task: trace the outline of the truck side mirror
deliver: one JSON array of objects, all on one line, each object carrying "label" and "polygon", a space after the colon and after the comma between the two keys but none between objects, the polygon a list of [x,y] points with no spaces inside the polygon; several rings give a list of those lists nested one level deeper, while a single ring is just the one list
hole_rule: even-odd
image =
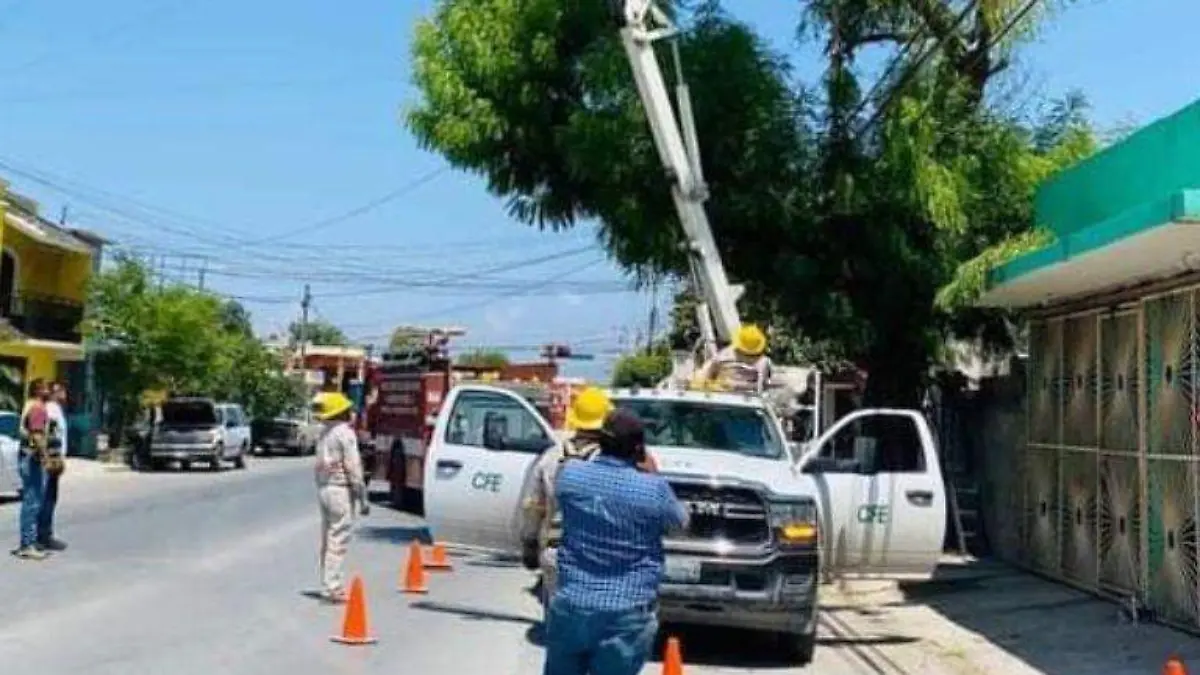
[{"label": "truck side mirror", "polygon": [[835,458],[823,456],[817,456],[812,458],[802,466],[801,471],[806,474],[816,474],[820,473],[833,472],[839,469],[840,462]]}]

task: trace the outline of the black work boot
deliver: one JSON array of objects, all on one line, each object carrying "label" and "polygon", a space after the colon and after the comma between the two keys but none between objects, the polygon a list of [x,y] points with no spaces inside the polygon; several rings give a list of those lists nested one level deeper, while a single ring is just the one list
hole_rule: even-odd
[{"label": "black work boot", "polygon": [[50,537],[39,544],[41,548],[47,551],[52,552],[65,551],[67,547],[66,543],[53,537]]}]

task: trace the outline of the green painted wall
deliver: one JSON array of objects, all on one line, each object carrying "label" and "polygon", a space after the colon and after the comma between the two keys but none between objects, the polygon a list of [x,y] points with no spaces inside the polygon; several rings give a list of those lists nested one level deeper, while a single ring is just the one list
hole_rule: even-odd
[{"label": "green painted wall", "polygon": [[1139,130],[1128,138],[1049,180],[1038,189],[1035,202],[1037,222],[1052,229],[1061,237],[1108,219],[1140,205],[1164,199],[1179,191],[1200,186],[1200,100],[1175,113]]}]

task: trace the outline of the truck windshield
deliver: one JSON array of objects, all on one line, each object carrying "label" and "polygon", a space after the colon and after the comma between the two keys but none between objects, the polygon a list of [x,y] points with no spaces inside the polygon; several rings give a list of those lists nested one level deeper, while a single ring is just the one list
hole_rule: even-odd
[{"label": "truck windshield", "polygon": [[217,413],[215,408],[212,404],[201,401],[170,401],[163,404],[162,409],[162,421],[169,425],[211,425],[217,423]]},{"label": "truck windshield", "polygon": [[747,456],[771,459],[781,458],[785,451],[784,445],[767,413],[759,408],[702,402],[674,400],[614,399],[614,405],[641,418],[646,428],[646,443],[651,446],[680,447],[735,452]]}]

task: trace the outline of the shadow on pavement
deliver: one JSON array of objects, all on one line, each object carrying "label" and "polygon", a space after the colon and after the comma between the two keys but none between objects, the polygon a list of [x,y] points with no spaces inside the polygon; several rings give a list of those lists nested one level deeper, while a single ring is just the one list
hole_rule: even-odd
[{"label": "shadow on pavement", "polygon": [[[678,637],[682,644],[685,663],[689,665],[717,667],[772,669],[786,670],[797,665],[784,657],[779,645],[771,636],[760,633],[716,628],[668,625],[662,627],[652,654],[651,663],[660,663],[667,637]],[[488,610],[472,606],[422,600],[409,604],[412,609],[455,615],[470,621],[494,621],[528,625],[525,638],[531,645],[545,647],[545,628],[540,619],[524,615]],[[901,636],[861,636],[835,635],[822,636],[818,641],[818,647],[845,648],[865,652],[871,648],[917,642],[916,638]]]},{"label": "shadow on pavement", "polygon": [[433,601],[417,601],[410,604],[410,608],[422,610],[457,615],[466,620],[483,621],[497,621],[501,622],[525,624],[532,626],[540,624],[538,619],[523,615],[492,611],[469,606],[452,604]]},{"label": "shadow on pavement", "polygon": [[414,540],[424,545],[429,545],[433,543],[428,528],[421,526],[398,526],[364,525],[357,530],[356,535],[366,540],[397,544],[407,544]]},{"label": "shadow on pavement", "polygon": [[508,556],[497,554],[484,554],[479,557],[469,560],[465,563],[470,566],[481,567],[507,569],[512,569],[521,568],[522,564],[519,560],[515,560]]},{"label": "shadow on pavement", "polygon": [[[667,637],[679,637],[684,664],[709,667],[749,668],[780,670],[794,669],[800,665],[788,659],[779,642],[771,635],[757,632],[705,627],[666,625],[661,628],[651,662],[660,664]],[[901,636],[873,636],[824,635],[818,639],[818,648],[837,648],[858,651],[873,647],[882,647],[917,642],[916,638]]]},{"label": "shadow on pavement", "polygon": [[1114,675],[1138,672],[1158,672],[1167,657],[1177,653],[1190,663],[1200,663],[1200,640],[1163,626],[1145,623],[1133,624],[1115,604],[992,560],[941,566],[933,581],[899,585],[905,600],[890,606],[927,607],[960,627],[978,635],[1045,675]]}]

